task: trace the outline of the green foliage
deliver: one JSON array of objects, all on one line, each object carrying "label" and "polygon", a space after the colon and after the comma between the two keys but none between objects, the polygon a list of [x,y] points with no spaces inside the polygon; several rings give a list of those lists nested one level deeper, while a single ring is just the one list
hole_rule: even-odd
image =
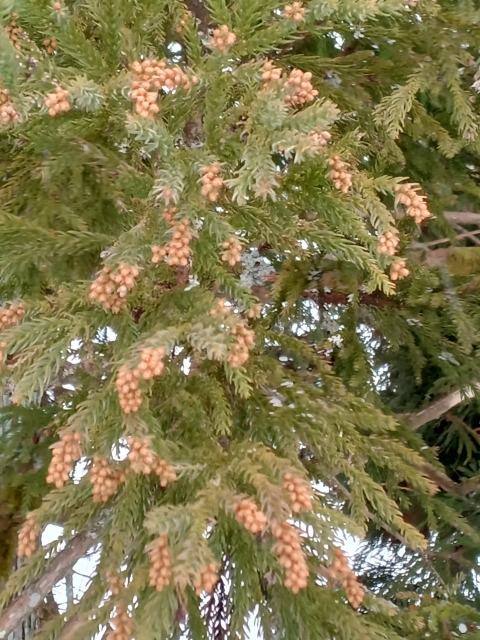
[{"label": "green foliage", "polygon": [[[0,554],[0,578],[7,576],[22,515],[34,509],[40,528],[53,521],[64,526],[64,540],[83,530],[99,530],[100,559],[96,576],[66,614],[42,624],[38,638],[58,638],[69,619],[78,621],[77,637],[92,639],[118,606],[130,610],[134,638],[246,638],[253,614],[265,638],[346,639],[453,638],[464,623],[468,639],[478,636],[478,581],[474,567],[478,522],[479,446],[475,403],[423,426],[420,434],[412,433],[399,415],[418,411],[429,399],[479,382],[478,239],[468,231],[448,224],[442,211],[476,211],[480,205],[477,82],[480,13],[476,2],[375,0],[311,0],[302,20],[292,20],[279,0],[211,0],[207,3],[145,0],[67,0],[56,7],[50,0],[16,0],[2,3],[3,32],[0,36],[0,77],[19,118],[0,127],[0,297],[5,308],[21,301],[27,311],[21,322],[1,325],[2,377],[15,402],[0,413],[0,534],[6,550]],[[126,473],[105,503],[92,501],[91,480],[95,456],[103,456],[118,473],[128,470],[127,437],[150,438],[152,456],[171,465],[177,480],[165,483],[154,473]],[[186,86],[147,86],[160,111],[151,118],[137,111],[131,94],[134,62],[165,58],[167,67],[180,66],[190,80]],[[292,594],[275,549],[275,523],[288,520],[298,531],[310,574],[308,586]],[[345,534],[366,538],[355,564],[366,595],[358,613],[331,570],[335,550]],[[50,491],[45,484],[50,445],[65,432],[80,432],[83,458],[75,468],[75,480]],[[120,278],[124,264],[139,269],[117,314],[90,295],[92,282],[104,267]],[[117,380],[122,370],[139,371],[143,356],[161,349],[162,375],[137,377],[141,399],[138,411],[124,413],[119,402]],[[37,550],[10,578],[0,593],[2,607],[47,569],[58,549]],[[165,533],[173,566],[170,583],[160,594],[149,584],[149,549]],[[418,181],[435,219],[418,226],[397,200],[397,184]],[[307,72],[318,97],[291,104],[285,81],[293,69]],[[297,513],[284,486],[286,473],[300,478],[312,493],[312,511]],[[243,499],[252,500],[268,519],[265,531],[248,532],[233,507]],[[194,585],[207,564],[218,563],[219,580],[213,594],[196,595]],[[68,91],[68,110],[50,116],[44,99],[59,86]],[[211,45],[212,30],[223,25],[237,36],[225,51]],[[397,257],[377,252],[379,235],[398,233]],[[173,249],[183,247],[179,222],[189,227],[189,258],[172,265]],[[409,262],[410,278],[394,283],[389,271],[399,256]],[[218,197],[202,191],[211,164],[218,163]],[[342,190],[332,167],[338,156],[353,184]],[[20,49],[15,49],[6,29],[16,11]],[[121,593],[111,592],[106,571],[121,573]],[[273,83],[265,75],[267,57],[284,75]],[[152,262],[152,247],[168,247],[169,259]],[[241,243],[242,260],[230,259],[228,246]],[[48,55],[44,38],[55,38],[58,47]],[[174,223],[161,213],[174,206]]]}]

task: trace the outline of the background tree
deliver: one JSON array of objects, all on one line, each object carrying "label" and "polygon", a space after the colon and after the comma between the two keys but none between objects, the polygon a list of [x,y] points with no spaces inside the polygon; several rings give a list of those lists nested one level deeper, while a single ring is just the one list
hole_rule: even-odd
[{"label": "background tree", "polygon": [[[478,433],[474,398],[478,385],[478,152],[478,3],[382,0],[291,3],[214,0],[207,3],[148,0],[61,2],[18,0],[2,3],[5,31],[0,40],[2,180],[0,223],[1,344],[6,395],[1,427],[0,488],[1,576],[8,580],[0,593],[0,639],[37,611],[40,621],[39,638],[91,638],[107,624],[109,639],[245,636],[253,613],[265,638],[453,638],[478,638]],[[82,598],[59,617],[43,614],[52,587],[92,548],[100,551],[98,570]],[[344,533],[366,537],[353,573],[339,547]],[[60,544],[37,549],[38,535],[52,521],[65,527]],[[21,566],[10,575],[17,535]]]}]

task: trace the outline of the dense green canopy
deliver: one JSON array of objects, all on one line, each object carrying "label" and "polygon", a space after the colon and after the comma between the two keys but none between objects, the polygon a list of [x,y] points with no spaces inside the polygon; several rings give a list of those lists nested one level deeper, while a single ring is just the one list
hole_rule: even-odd
[{"label": "dense green canopy", "polygon": [[[478,527],[480,502],[479,360],[480,316],[480,150],[478,96],[480,89],[480,3],[475,1],[322,0],[284,5],[276,0],[107,0],[4,0],[1,4],[4,30],[0,37],[0,296],[4,399],[0,427],[0,608],[0,639],[18,631],[32,613],[40,626],[35,638],[89,639],[109,624],[108,640],[247,637],[253,615],[265,639],[479,639]],[[50,590],[92,548],[100,552],[99,567],[81,599],[70,601],[65,616],[52,613]],[[38,547],[39,536],[50,522],[63,526],[63,546]],[[340,550],[346,535],[364,539],[351,565]]]}]

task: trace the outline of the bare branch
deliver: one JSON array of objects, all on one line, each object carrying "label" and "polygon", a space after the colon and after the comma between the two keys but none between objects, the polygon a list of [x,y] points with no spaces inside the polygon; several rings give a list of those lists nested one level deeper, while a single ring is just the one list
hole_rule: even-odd
[{"label": "bare branch", "polygon": [[78,632],[81,628],[83,624],[83,620],[76,614],[69,618],[62,630],[58,640],[72,640],[76,636]]},{"label": "bare branch", "polygon": [[64,577],[73,566],[95,543],[96,534],[89,532],[83,532],[74,537],[58,555],[54,558],[40,578],[29,587],[6,608],[0,618],[0,640],[6,639],[9,635],[26,616],[35,611],[51,591],[55,584]]},{"label": "bare branch", "polygon": [[409,247],[414,249],[432,247],[440,244],[449,243],[465,238],[469,238],[476,244],[480,245],[480,240],[476,238],[476,234],[480,234],[480,230],[469,232],[459,225],[453,223],[452,227],[457,228],[463,232],[453,237],[454,238],[448,237],[428,242],[422,243],[412,243]]},{"label": "bare branch", "polygon": [[474,251],[479,251],[475,248],[462,248],[450,247],[427,252],[424,259],[424,264],[431,268],[439,267],[441,265],[447,264],[452,257],[456,251],[469,251],[470,249]]},{"label": "bare branch", "polygon": [[425,462],[417,467],[418,469],[444,491],[451,494],[462,498],[465,494],[463,485],[457,483],[452,480],[443,472],[428,462]]},{"label": "bare branch", "polygon": [[[303,298],[309,299],[315,301],[318,305],[327,304],[348,304],[352,302],[353,298],[352,294],[343,293],[332,291],[328,292],[315,290],[306,290],[301,294]],[[395,298],[392,296],[387,296],[379,292],[370,294],[362,292],[358,294],[358,302],[363,305],[382,307],[393,305],[395,304]],[[253,292],[263,304],[268,303],[272,301],[270,294],[270,290],[265,286],[259,286],[255,285],[251,287]]]},{"label": "bare branch", "polygon": [[405,414],[400,416],[412,429],[416,430],[428,422],[439,418],[451,409],[459,404],[465,399],[470,399],[474,397],[476,391],[480,390],[480,385],[476,384],[473,388],[469,387],[463,390],[456,389],[441,398],[437,399],[425,408],[415,413]]},{"label": "bare branch", "polygon": [[188,8],[192,14],[197,20],[199,24],[201,30],[204,34],[208,34],[208,27],[210,22],[210,18],[206,4],[203,0],[187,0],[186,4]]},{"label": "bare branch", "polygon": [[455,482],[444,473],[429,463],[424,463],[418,468],[422,472],[440,487],[444,491],[460,498],[464,498],[467,494],[480,488],[480,476],[475,476],[471,478],[464,480],[460,483]]},{"label": "bare branch", "polygon": [[476,236],[476,234],[480,234],[480,230],[473,231],[469,232],[462,226],[460,224],[454,223],[452,226],[457,230],[461,232],[462,233],[456,237],[458,238],[467,237],[476,244],[480,246],[480,241]]},{"label": "bare branch", "polygon": [[480,434],[461,419],[457,416],[450,412],[446,412],[446,417],[450,422],[454,422],[458,424],[466,431],[480,444]]},{"label": "bare branch", "polygon": [[[302,295],[305,298],[311,299],[315,301],[319,304],[347,304],[351,303],[353,299],[353,295],[344,293],[306,290]],[[363,293],[358,293],[358,302],[363,305],[367,305],[381,307],[389,306],[395,303],[395,299],[378,292],[373,294]]]},{"label": "bare branch", "polygon": [[74,602],[73,581],[73,573],[71,569],[65,574],[66,590],[67,608],[71,606]]},{"label": "bare branch", "polygon": [[444,212],[444,217],[451,223],[469,224],[476,225],[480,226],[480,213],[466,212],[450,212],[446,211],[448,212]]}]

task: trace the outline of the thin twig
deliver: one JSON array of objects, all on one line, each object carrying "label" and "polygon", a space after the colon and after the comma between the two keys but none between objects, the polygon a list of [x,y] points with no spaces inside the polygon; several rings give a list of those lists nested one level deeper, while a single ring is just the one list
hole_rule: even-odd
[{"label": "thin twig", "polygon": [[422,243],[411,243],[409,248],[417,249],[430,247],[446,243],[450,243],[467,237],[473,240],[476,244],[480,245],[480,241],[475,236],[480,233],[480,230],[470,232],[465,230],[459,225],[455,224],[451,226],[457,227],[464,232],[452,237],[454,238],[448,237],[428,242]]},{"label": "thin twig", "polygon": [[457,236],[460,237],[468,237],[473,242],[478,245],[480,245],[480,241],[476,236],[476,234],[480,233],[480,231],[467,231],[464,227],[457,223],[453,223],[452,225],[456,230],[461,232],[464,236]]},{"label": "thin twig", "polygon": [[[377,517],[365,507],[365,515],[372,521],[387,531],[391,535],[396,538],[399,542],[409,548],[411,548],[405,538],[399,533],[392,529],[387,525],[380,521]],[[329,479],[334,486],[344,495],[344,497],[350,501],[354,501],[352,495],[344,486],[344,485],[333,476],[329,476]]]}]

